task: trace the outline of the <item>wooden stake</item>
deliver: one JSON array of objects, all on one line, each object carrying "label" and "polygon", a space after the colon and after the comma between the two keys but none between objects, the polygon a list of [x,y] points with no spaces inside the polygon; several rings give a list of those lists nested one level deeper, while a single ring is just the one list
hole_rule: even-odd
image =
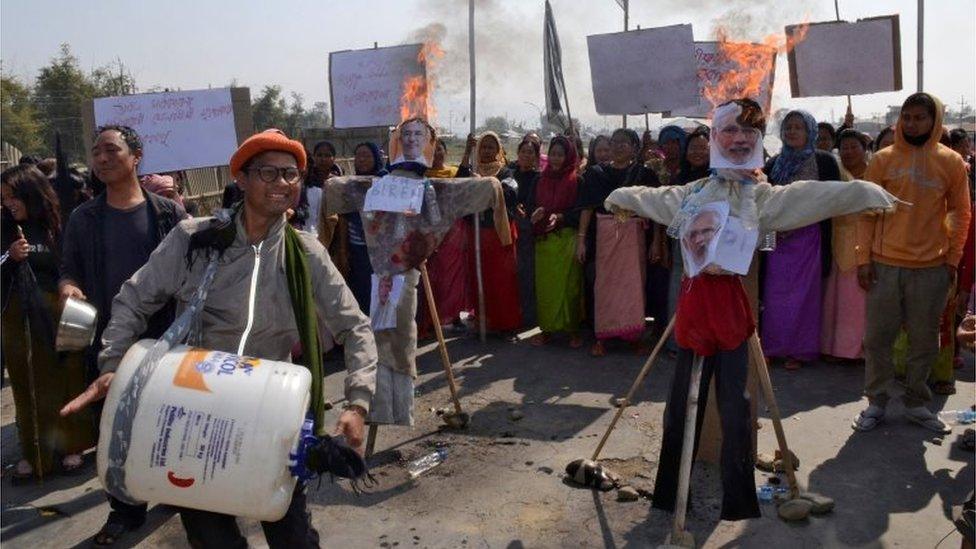
[{"label": "wooden stake", "polygon": [[799,493],[799,488],[796,480],[792,455],[789,451],[777,402],[774,393],[767,365],[758,334],[754,332],[748,341],[752,360],[754,360],[765,402],[769,409],[780,451],[781,457],[790,487],[790,499],[796,498]]},{"label": "wooden stake", "polygon": [[675,321],[675,316],[672,317],[661,336],[628,392],[619,406],[611,422],[595,450],[591,458],[592,462],[598,460],[600,454],[611,433],[625,410],[630,404],[637,390],[651,370],[652,365],[663,346],[672,332]]},{"label": "wooden stake", "polygon": [[696,433],[699,390],[702,374],[704,357],[696,353],[693,360],[691,375],[688,391],[684,432],[675,507],[675,512],[671,536],[672,542],[685,538],[689,535],[685,530],[685,523],[690,482],[690,478]]},{"label": "wooden stake", "polygon": [[373,454],[377,435],[378,428],[378,424],[371,423],[369,425],[366,444],[365,448],[365,452],[364,456],[368,458]]},{"label": "wooden stake", "polygon": [[463,413],[461,405],[459,401],[457,388],[453,373],[452,365],[448,353],[445,340],[441,329],[440,320],[436,307],[428,272],[426,265],[426,260],[420,264],[420,270],[430,316],[433,321],[435,333],[438,339],[440,354],[448,382],[449,387],[455,410],[458,415]]}]

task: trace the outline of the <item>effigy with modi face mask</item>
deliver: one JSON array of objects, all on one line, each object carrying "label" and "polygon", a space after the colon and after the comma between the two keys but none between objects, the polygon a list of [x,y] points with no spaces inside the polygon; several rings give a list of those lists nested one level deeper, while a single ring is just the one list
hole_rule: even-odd
[{"label": "effigy with modi face mask", "polygon": [[510,244],[512,240],[501,183],[493,177],[447,179],[423,177],[433,155],[434,131],[423,119],[413,118],[403,122],[391,133],[390,172],[387,176],[351,176],[330,178],[324,185],[324,215],[360,212],[370,261],[374,272],[370,315],[378,351],[377,382],[368,420],[372,424],[411,425],[416,369],[417,329],[416,325],[417,291],[421,265],[434,251],[457,219],[492,208],[494,213],[494,225],[503,244]]}]

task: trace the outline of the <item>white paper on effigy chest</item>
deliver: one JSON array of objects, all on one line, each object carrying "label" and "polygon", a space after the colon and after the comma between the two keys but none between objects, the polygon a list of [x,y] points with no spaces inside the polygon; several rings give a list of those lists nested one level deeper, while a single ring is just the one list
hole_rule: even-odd
[{"label": "white paper on effigy chest", "polygon": [[376,331],[396,328],[397,305],[400,299],[404,284],[404,275],[393,275],[389,292],[383,300],[380,294],[380,276],[373,274],[371,278],[370,316],[372,329]]},{"label": "white paper on effigy chest", "polygon": [[373,182],[373,183],[366,193],[363,211],[384,211],[400,213],[410,212],[417,213],[421,211],[424,197],[424,180],[397,176],[387,175]]},{"label": "white paper on effigy chest", "polygon": [[742,275],[748,274],[758,240],[758,229],[748,229],[744,227],[741,220],[737,217],[729,216],[721,233],[715,255],[714,262],[725,270]]}]

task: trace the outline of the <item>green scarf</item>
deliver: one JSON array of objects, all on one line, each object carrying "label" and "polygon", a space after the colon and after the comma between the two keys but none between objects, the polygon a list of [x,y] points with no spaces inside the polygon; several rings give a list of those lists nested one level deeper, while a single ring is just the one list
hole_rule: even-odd
[{"label": "green scarf", "polygon": [[286,223],[284,239],[286,272],[289,293],[302,347],[302,364],[309,369],[312,375],[311,392],[311,404],[316,435],[324,435],[323,365],[317,326],[317,318],[312,286],[312,280],[306,251],[296,230]]}]

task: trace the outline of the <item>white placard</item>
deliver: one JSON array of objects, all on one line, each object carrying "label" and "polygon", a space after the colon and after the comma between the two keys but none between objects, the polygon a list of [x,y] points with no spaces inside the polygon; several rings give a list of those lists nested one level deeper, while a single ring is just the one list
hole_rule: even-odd
[{"label": "white placard", "polygon": [[411,78],[426,78],[425,64],[419,61],[422,44],[407,45],[363,50],[353,50],[329,53],[329,78],[334,128],[350,128],[397,125],[401,120],[400,99],[404,92],[404,84]]},{"label": "white placard", "polygon": [[[737,63],[729,60],[727,56],[721,53],[720,43],[713,41],[694,42],[694,55],[697,68],[698,84],[697,105],[691,108],[672,110],[670,116],[683,116],[693,118],[709,118],[713,107],[712,103],[705,95],[705,89],[714,89],[724,75],[727,79],[730,71],[743,72]],[[746,67],[745,70],[761,70],[767,73],[760,83],[758,94],[750,94],[750,98],[756,100],[766,112],[770,112],[772,89],[775,76],[775,67],[776,49],[761,44],[741,43],[730,43],[736,47],[749,47],[754,53],[749,54],[750,60],[760,60],[764,64],[758,67]],[[728,97],[720,98],[717,103],[744,96],[742,90],[732,88]]]},{"label": "white placard", "polygon": [[723,269],[741,275],[747,275],[752,261],[758,240],[758,229],[745,229],[739,217],[729,216],[722,231],[713,261]]},{"label": "white placard", "polygon": [[[838,96],[902,90],[899,15],[891,15],[860,20],[856,22],[827,22],[810,24],[805,36],[788,55],[792,97]],[[801,32],[798,26],[786,27],[787,36],[791,36]]]},{"label": "white placard", "polygon": [[596,111],[600,114],[636,114],[691,108],[696,102],[698,80],[695,61],[692,25],[686,24],[616,33],[593,35],[587,37],[590,67]]},{"label": "white placard", "polygon": [[381,277],[373,273],[371,277],[371,293],[370,310],[371,328],[376,331],[396,328],[396,313],[404,285],[405,277],[401,274]]},{"label": "white placard", "polygon": [[140,135],[144,146],[143,157],[138,170],[140,174],[157,173],[213,166],[226,165],[238,146],[230,87],[218,89],[144,94],[93,99],[95,126],[114,124],[130,126]]},{"label": "white placard", "polygon": [[367,191],[364,204],[363,211],[383,211],[401,213],[421,213],[424,195],[424,180],[388,175],[375,181]]}]

